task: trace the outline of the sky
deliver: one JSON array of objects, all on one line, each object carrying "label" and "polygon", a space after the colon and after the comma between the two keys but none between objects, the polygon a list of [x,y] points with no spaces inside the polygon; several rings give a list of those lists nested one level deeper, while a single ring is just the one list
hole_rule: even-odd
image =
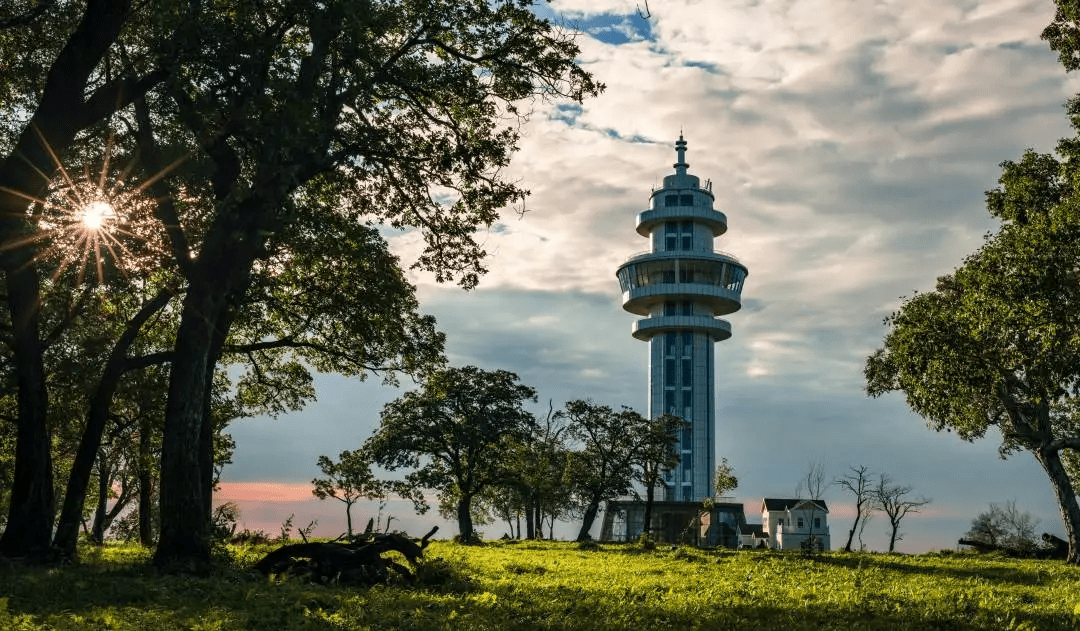
[{"label": "sky", "polygon": [[[490,271],[470,293],[413,273],[423,311],[437,316],[451,364],[510,370],[539,391],[538,415],[577,397],[647,411],[647,345],[630,337],[634,316],[622,310],[615,269],[629,256],[649,247],[634,230],[636,214],[648,207],[650,189],[673,171],[675,139],[684,134],[690,173],[709,180],[730,228],[715,247],[734,254],[749,268],[741,310],[727,317],[734,336],[716,345],[717,455],[733,464],[740,483],[734,494],[755,522],[762,497],[791,497],[811,462],[820,462],[831,479],[860,464],[888,475],[933,502],[903,522],[899,552],[954,548],[976,514],[1008,499],[1041,520],[1039,531],[1064,532],[1047,477],[1027,452],[999,459],[995,432],[974,444],[928,429],[896,393],[876,400],[866,397],[862,366],[886,333],[882,320],[916,291],[931,290],[937,276],[953,271],[995,225],[983,207],[984,192],[997,184],[1001,161],[1019,159],[1026,147],[1048,153],[1069,130],[1062,103],[1080,89],[1080,81],[1067,75],[1039,34],[1054,14],[1051,0],[652,0],[645,20],[634,3],[620,0],[555,0],[537,12],[577,31],[582,65],[606,85],[606,92],[581,104],[536,100],[508,175],[531,192],[524,215],[511,212],[483,235]],[[317,534],[334,536],[344,531],[344,505],[310,496],[318,456],[358,448],[377,426],[381,406],[404,391],[368,381],[319,375],[318,401],[288,416],[239,420],[230,427],[238,446],[216,499],[239,501],[242,526],[273,532],[293,512],[298,526],[318,518]],[[404,502],[354,507],[354,523],[378,516],[419,535],[438,523],[447,537],[457,529],[432,513],[417,517]],[[826,491],[832,545],[842,547],[854,513],[852,498],[834,486]],[[862,538],[869,549],[887,548],[886,519],[876,515]],[[416,234],[392,235],[391,247],[409,264],[420,250]],[[502,535],[506,525],[480,527],[490,538]],[[567,524],[555,534],[569,538],[577,531]]]}]

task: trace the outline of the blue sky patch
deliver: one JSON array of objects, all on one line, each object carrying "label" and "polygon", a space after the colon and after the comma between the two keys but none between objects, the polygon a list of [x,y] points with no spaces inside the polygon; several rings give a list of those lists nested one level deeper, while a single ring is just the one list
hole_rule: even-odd
[{"label": "blue sky patch", "polygon": [[609,14],[586,17],[570,18],[568,22],[602,42],[613,45],[620,45],[636,41],[650,41],[654,39],[651,30],[651,24],[635,13],[628,15],[613,15]]}]

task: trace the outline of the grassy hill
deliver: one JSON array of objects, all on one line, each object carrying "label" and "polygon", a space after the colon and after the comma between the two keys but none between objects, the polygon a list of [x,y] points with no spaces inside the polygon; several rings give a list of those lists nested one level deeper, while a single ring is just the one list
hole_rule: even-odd
[{"label": "grassy hill", "polygon": [[231,548],[235,563],[204,577],[161,575],[145,564],[150,553],[132,545],[85,549],[81,565],[59,568],[0,567],[0,629],[198,629],[202,630],[263,629],[514,629],[784,629],[1080,629],[1080,569],[1055,561],[1023,561],[967,554],[893,555],[828,553],[809,558],[791,554],[660,548],[646,552],[636,546],[601,545],[597,550],[580,550],[575,544],[544,542],[494,543],[476,548],[434,541],[419,575],[424,584],[418,588],[395,585],[370,588],[313,585],[282,577],[267,578],[246,569],[269,548]]}]

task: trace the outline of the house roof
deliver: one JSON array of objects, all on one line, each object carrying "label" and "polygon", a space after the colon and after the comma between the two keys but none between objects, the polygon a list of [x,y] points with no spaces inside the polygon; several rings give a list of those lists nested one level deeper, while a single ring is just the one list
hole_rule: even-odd
[{"label": "house roof", "polygon": [[770,511],[783,511],[795,508],[799,505],[805,503],[814,503],[820,509],[827,513],[828,509],[824,500],[815,500],[795,498],[763,498],[763,509]]},{"label": "house roof", "polygon": [[739,527],[739,533],[742,535],[746,535],[751,534],[758,538],[765,538],[764,525],[762,524],[741,524]]}]

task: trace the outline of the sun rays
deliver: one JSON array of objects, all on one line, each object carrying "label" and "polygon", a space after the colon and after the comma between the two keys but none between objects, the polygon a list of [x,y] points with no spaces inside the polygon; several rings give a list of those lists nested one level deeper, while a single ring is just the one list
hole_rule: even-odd
[{"label": "sun rays", "polygon": [[[18,191],[6,190],[31,202],[27,216],[29,230],[22,238],[9,240],[0,250],[10,251],[28,247],[32,255],[27,258],[46,269],[55,283],[66,273],[75,271],[75,284],[90,282],[86,272],[92,270],[97,283],[102,285],[113,271],[128,279],[133,272],[148,271],[161,264],[163,230],[154,215],[155,202],[143,192],[149,184],[133,185],[127,182],[136,161],[130,158],[114,160],[115,138],[110,132],[97,159],[83,157],[82,173],[73,175],[41,137],[56,167],[57,176],[51,179],[53,184],[43,198],[35,198]],[[122,162],[124,166],[117,171],[116,162]]]}]

